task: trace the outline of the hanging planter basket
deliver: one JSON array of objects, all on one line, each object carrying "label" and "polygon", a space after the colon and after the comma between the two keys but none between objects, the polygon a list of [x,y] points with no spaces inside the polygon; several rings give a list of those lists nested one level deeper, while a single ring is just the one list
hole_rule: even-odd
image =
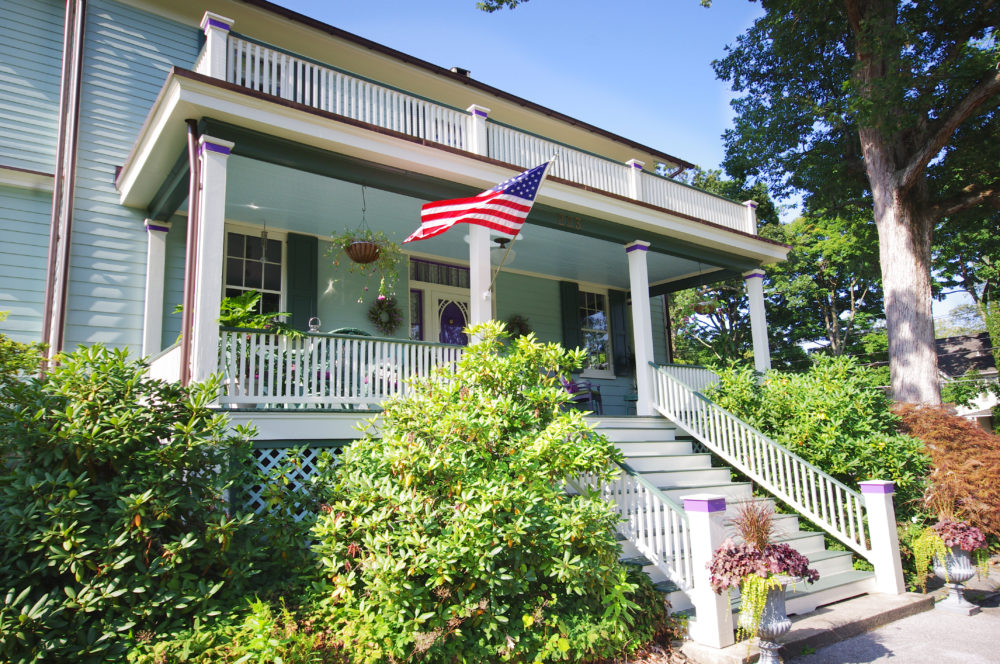
[{"label": "hanging planter basket", "polygon": [[368,264],[377,260],[381,253],[381,247],[377,244],[373,242],[361,241],[356,241],[348,245],[344,250],[347,255],[354,263],[363,264]]}]

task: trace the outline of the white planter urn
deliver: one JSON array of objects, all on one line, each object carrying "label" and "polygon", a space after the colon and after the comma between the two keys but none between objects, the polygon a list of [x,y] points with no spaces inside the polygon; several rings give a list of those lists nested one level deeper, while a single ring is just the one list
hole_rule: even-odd
[{"label": "white planter urn", "polygon": [[964,588],[963,584],[977,574],[975,568],[972,564],[970,552],[963,550],[958,547],[952,547],[943,562],[936,555],[933,562],[933,570],[936,576],[944,580],[949,588],[948,596],[936,605],[941,608],[958,611],[970,615],[979,613],[980,608],[966,600],[963,592]]}]

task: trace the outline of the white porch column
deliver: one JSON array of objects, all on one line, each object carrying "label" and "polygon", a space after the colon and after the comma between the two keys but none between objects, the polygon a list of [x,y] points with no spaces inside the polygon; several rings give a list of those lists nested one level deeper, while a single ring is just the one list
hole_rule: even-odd
[{"label": "white porch column", "polygon": [[474,224],[468,224],[469,234],[470,294],[470,314],[468,323],[471,326],[488,321],[492,318],[492,306],[491,295],[489,290],[491,281],[490,248],[490,229]]},{"label": "white porch column", "polygon": [[206,10],[201,21],[200,26],[206,36],[206,40],[202,54],[197,63],[195,70],[198,73],[220,79],[226,79],[227,69],[227,39],[234,20]]},{"label": "white porch column", "polygon": [[218,362],[219,318],[222,287],[222,260],[224,253],[224,232],[227,174],[227,160],[234,143],[203,135],[199,137],[200,181],[201,192],[198,218],[196,272],[198,281],[195,285],[191,361],[191,381],[202,381],[216,371]]},{"label": "white porch column", "polygon": [[142,355],[147,356],[159,352],[162,344],[162,319],[164,292],[166,237],[170,229],[170,222],[162,222],[148,219],[144,222],[147,233],[147,266],[145,286],[144,320],[142,342]]},{"label": "white porch column", "polygon": [[763,285],[764,270],[754,269],[743,274],[744,281],[749,303],[749,312],[755,369],[760,372],[765,372],[771,368]]},{"label": "white porch column", "polygon": [[467,150],[475,154],[488,156],[488,146],[486,122],[490,109],[472,103],[467,109],[469,113],[468,126],[468,139]]},{"label": "white porch column", "polygon": [[628,193],[629,197],[635,200],[641,200],[642,190],[641,174],[644,166],[644,162],[635,159],[631,159],[626,162],[628,170]]},{"label": "white porch column", "polygon": [[648,364],[653,361],[653,346],[649,296],[649,285],[647,261],[646,256],[650,243],[637,240],[625,246],[628,259],[632,307],[632,315],[636,369],[637,399],[636,409],[639,416],[649,416],[654,414],[652,403],[652,379]]},{"label": "white porch column", "polygon": [[859,483],[865,503],[868,519],[869,532],[872,550],[872,562],[875,569],[875,577],[876,591],[889,594],[900,594],[906,591],[902,569],[893,499],[894,483],[890,481],[872,480]]},{"label": "white porch column", "polygon": [[693,577],[693,587],[691,597],[696,613],[696,620],[689,624],[690,638],[696,642],[714,648],[723,648],[735,643],[729,593],[717,594],[711,589],[709,565],[714,552],[722,543],[726,536],[724,521],[726,502],[725,496],[712,494],[697,494],[682,497],[684,509],[687,515],[690,535]]}]

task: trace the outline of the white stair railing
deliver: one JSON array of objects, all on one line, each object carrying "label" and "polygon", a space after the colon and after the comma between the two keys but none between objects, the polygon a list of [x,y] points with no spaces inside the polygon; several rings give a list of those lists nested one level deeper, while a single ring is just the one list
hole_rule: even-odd
[{"label": "white stair railing", "polygon": [[223,392],[219,402],[226,406],[262,405],[281,406],[313,405],[318,406],[374,406],[390,397],[406,393],[410,378],[428,376],[437,366],[455,366],[463,351],[461,347],[406,340],[329,334],[305,334],[297,337],[260,330],[221,328],[218,371],[223,377]]},{"label": "white stair railing", "polygon": [[689,387],[696,392],[705,393],[707,389],[719,382],[719,376],[709,369],[699,365],[667,364],[661,364],[660,367],[672,376]]},{"label": "white stair railing", "polygon": [[867,559],[872,560],[872,552],[866,532],[865,503],[861,494],[794,454],[719,406],[671,374],[669,369],[650,364],[648,369],[652,372],[653,404],[658,411],[684,429],[709,449],[760,486],[821,527],[832,536]]},{"label": "white stair railing", "polygon": [[658,488],[625,464],[620,464],[621,472],[612,480],[600,483],[593,475],[587,474],[579,479],[584,486],[598,490],[603,498],[613,504],[620,517],[619,532],[635,546],[637,550],[682,590],[690,590],[693,586],[694,573],[692,559],[692,546],[687,518],[683,508],[661,492]]}]

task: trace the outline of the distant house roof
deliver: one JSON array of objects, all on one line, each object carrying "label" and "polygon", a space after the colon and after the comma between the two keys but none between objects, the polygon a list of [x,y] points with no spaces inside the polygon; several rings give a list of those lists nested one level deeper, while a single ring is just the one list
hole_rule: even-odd
[{"label": "distant house roof", "polygon": [[997,368],[992,352],[992,346],[988,333],[984,332],[976,335],[967,335],[944,338],[935,340],[939,371],[951,378],[960,376],[972,369],[984,374],[997,373]]}]

